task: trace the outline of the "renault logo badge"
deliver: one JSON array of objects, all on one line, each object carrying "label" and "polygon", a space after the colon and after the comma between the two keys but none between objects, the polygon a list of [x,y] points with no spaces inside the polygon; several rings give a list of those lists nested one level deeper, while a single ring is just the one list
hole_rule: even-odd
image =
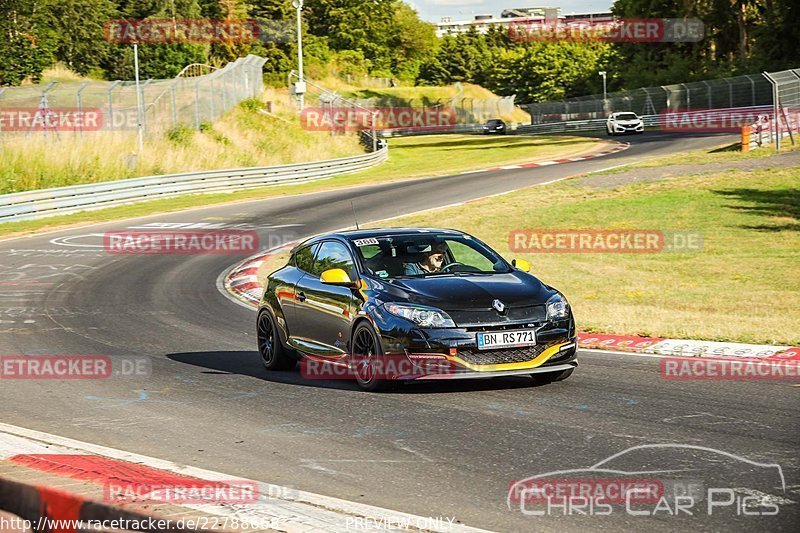
[{"label": "renault logo badge", "polygon": [[499,313],[503,314],[506,308],[505,304],[500,300],[499,299],[495,299],[492,304],[493,308],[497,310]]}]

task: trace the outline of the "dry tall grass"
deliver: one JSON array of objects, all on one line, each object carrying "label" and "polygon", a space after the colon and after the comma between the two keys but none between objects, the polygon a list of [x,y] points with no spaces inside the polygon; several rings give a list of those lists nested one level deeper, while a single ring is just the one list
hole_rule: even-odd
[{"label": "dry tall grass", "polygon": [[4,136],[0,161],[0,193],[5,193],[150,175],[214,169],[276,165],[341,157],[363,153],[356,135],[332,136],[324,132],[310,132],[302,129],[296,111],[292,111],[287,90],[266,89],[260,100],[272,102],[272,111],[278,118],[263,114],[253,102],[241,105],[218,122],[199,132],[184,128],[147,137],[141,156],[133,155],[137,148],[136,133],[85,132],[82,139],[73,133],[49,134],[35,133]]}]

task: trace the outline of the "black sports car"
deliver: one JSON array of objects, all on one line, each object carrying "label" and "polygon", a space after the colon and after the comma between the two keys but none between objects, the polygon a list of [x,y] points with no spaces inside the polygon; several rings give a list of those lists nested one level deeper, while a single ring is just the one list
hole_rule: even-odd
[{"label": "black sports car", "polygon": [[481,130],[484,135],[493,134],[498,134],[505,135],[507,132],[507,125],[503,120],[499,119],[490,119],[483,125]]},{"label": "black sports car", "polygon": [[372,229],[341,232],[314,237],[293,248],[288,265],[269,275],[257,318],[258,349],[267,370],[285,370],[295,368],[298,359],[306,377],[328,378],[341,377],[356,379],[365,390],[376,390],[397,381],[490,377],[529,374],[542,383],[567,379],[576,367],[577,338],[572,312],[564,296],[528,273],[529,265],[523,261],[508,262],[475,237],[453,230],[429,229]]}]

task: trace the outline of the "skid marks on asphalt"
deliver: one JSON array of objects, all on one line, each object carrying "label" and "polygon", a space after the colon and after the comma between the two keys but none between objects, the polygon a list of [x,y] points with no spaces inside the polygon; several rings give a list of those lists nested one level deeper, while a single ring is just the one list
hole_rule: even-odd
[{"label": "skid marks on asphalt", "polygon": [[704,425],[732,425],[737,427],[742,425],[753,426],[765,429],[773,429],[771,426],[750,420],[746,420],[738,418],[712,414],[708,412],[699,412],[695,413],[664,418],[660,421],[669,423],[676,421],[679,423],[683,423],[690,419],[703,419],[699,422]]}]

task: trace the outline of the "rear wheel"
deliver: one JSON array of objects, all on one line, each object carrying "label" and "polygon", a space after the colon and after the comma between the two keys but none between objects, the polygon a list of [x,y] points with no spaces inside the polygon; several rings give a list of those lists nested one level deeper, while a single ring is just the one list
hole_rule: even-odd
[{"label": "rear wheel", "polygon": [[565,380],[571,376],[575,368],[571,368],[558,372],[554,372],[540,373],[532,374],[532,377],[536,383],[545,384]]},{"label": "rear wheel", "polygon": [[351,363],[359,386],[364,390],[372,392],[387,389],[390,381],[382,378],[383,370],[383,356],[377,336],[370,325],[364,321],[354,329],[351,353]]},{"label": "rear wheel", "polygon": [[271,371],[292,370],[296,365],[296,360],[289,355],[281,343],[274,319],[269,311],[262,311],[258,318],[257,325],[257,331],[258,347],[262,362],[266,369]]}]

